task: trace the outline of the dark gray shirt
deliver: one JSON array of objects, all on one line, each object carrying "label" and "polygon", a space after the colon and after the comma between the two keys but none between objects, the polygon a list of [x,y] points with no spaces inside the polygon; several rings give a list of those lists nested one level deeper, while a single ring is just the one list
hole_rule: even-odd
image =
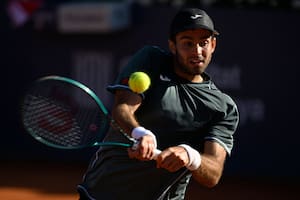
[{"label": "dark gray shirt", "polygon": [[[151,131],[157,136],[158,148],[162,150],[168,147],[181,144],[187,144],[201,152],[205,141],[210,140],[219,143],[230,154],[233,144],[233,135],[237,127],[238,121],[238,112],[237,107],[233,100],[227,95],[221,92],[214,84],[209,76],[204,73],[203,76],[205,81],[201,83],[192,83],[177,76],[173,71],[172,56],[167,52],[157,47],[151,46],[146,46],[137,53],[123,69],[117,78],[114,84],[108,86],[108,90],[112,92],[119,89],[129,90],[128,84],[128,80],[131,73],[137,71],[144,71],[151,77],[151,85],[149,89],[142,94],[143,102],[135,114],[140,124]],[[113,147],[101,147],[97,152],[92,160],[81,187],[93,197],[97,199],[113,200],[118,199],[137,199],[152,200],[157,199],[171,184],[172,186],[163,199],[184,199],[185,190],[191,174],[184,169],[174,173],[169,172],[163,169],[157,169],[154,161],[142,162],[128,158],[126,149]],[[105,140],[110,141],[128,142],[126,137],[111,128]]]}]

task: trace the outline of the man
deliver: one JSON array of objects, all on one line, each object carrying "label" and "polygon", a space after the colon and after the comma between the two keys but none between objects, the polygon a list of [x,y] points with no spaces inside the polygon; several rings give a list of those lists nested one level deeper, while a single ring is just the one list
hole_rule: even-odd
[{"label": "man", "polygon": [[[120,127],[130,136],[138,140],[140,144],[134,149],[127,149],[115,147],[101,147],[95,154],[86,173],[82,184],[77,187],[82,199],[102,199],[106,200],[127,199],[151,200],[158,199],[184,199],[186,188],[191,176],[203,186],[212,187],[216,185],[221,177],[226,156],[230,154],[233,144],[233,135],[238,125],[238,113],[236,105],[230,97],[216,88],[211,79],[205,72],[216,46],[216,37],[219,33],[215,29],[212,21],[205,11],[194,8],[180,10],[173,20],[170,29],[169,45],[170,53],[157,47],[147,46],[136,53],[119,75],[114,84],[107,89],[115,94],[115,101],[112,111],[113,118]],[[151,77],[151,87],[141,95],[130,91],[128,85],[128,78],[132,72],[144,71]],[[126,142],[127,138],[112,128],[107,134],[106,141],[113,141]],[[163,151],[154,159],[154,152],[156,148]]]}]

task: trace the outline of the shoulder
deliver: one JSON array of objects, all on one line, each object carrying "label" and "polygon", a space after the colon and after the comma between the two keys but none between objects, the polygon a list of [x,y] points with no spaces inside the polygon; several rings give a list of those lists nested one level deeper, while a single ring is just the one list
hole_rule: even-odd
[{"label": "shoulder", "polygon": [[214,83],[211,78],[211,77],[206,74],[207,81],[205,83],[201,84],[198,85],[198,90],[199,88],[201,94],[200,95],[205,97],[205,98],[209,99],[209,102],[216,107],[217,110],[224,112],[226,112],[230,110],[237,110],[237,106],[235,102],[232,97],[223,91],[218,88]]},{"label": "shoulder", "polygon": [[225,104],[225,108],[231,107],[232,109],[236,109],[237,107],[235,102],[232,97],[228,94],[224,92],[219,89],[213,84],[212,84],[214,89],[212,89],[216,91],[214,92],[217,93],[221,102],[224,104]]},{"label": "shoulder", "polygon": [[154,74],[152,75],[157,75],[157,73],[161,73],[163,71],[168,71],[169,67],[170,69],[172,65],[172,55],[169,51],[157,46],[155,46],[147,45],[140,49],[135,56],[134,56],[129,64],[130,65],[134,66],[135,68],[138,66],[143,68],[142,72],[143,71],[145,71],[149,75]]},{"label": "shoulder", "polygon": [[231,96],[222,91],[218,89],[216,89],[218,98],[216,105],[218,105],[218,107],[224,117],[228,120],[232,121],[233,125],[236,126],[238,122],[239,117],[239,113],[238,108],[236,103]]},{"label": "shoulder", "polygon": [[163,65],[167,62],[170,62],[171,58],[171,56],[170,52],[163,49],[157,46],[155,46],[147,45],[137,51],[134,55],[129,61],[128,65],[131,66],[135,67],[139,65],[148,68],[155,66],[158,66]]},{"label": "shoulder", "polygon": [[219,89],[215,84],[212,79],[210,75],[206,73],[203,74],[206,80],[207,80],[206,84],[207,82],[208,87],[212,93],[217,96],[220,101],[225,102],[227,104],[233,105],[236,106],[235,102],[234,101],[231,96],[224,92]]},{"label": "shoulder", "polygon": [[161,47],[150,45],[146,45],[137,52],[138,55],[143,56],[159,58],[167,58],[171,56],[170,52],[161,48]]}]

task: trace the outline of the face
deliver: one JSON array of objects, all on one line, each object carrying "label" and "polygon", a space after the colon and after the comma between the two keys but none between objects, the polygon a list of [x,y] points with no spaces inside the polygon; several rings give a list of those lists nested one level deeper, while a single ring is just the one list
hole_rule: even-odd
[{"label": "face", "polygon": [[211,32],[207,30],[203,29],[198,29],[196,30],[188,30],[177,34],[174,41],[169,40],[169,47],[171,51],[175,57],[175,73],[183,78],[184,78],[193,82],[203,82],[201,75],[204,72],[211,60],[211,58],[216,46],[216,38],[212,36]]}]

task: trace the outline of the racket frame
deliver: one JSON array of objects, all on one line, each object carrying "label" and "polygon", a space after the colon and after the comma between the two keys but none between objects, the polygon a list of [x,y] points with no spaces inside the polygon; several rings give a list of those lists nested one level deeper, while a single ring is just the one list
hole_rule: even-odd
[{"label": "racket frame", "polygon": [[83,84],[77,81],[70,78],[55,75],[51,75],[49,76],[41,77],[34,82],[34,84],[39,84],[39,82],[41,82],[49,80],[54,80],[64,82],[70,84],[79,88],[85,92],[87,94],[95,101],[97,106],[101,109],[105,117],[105,126],[101,128],[98,132],[107,132],[110,124],[114,129],[118,129],[129,141],[129,144],[117,142],[99,142],[100,135],[96,138],[94,143],[92,143],[89,145],[69,146],[65,146],[52,143],[47,140],[42,138],[41,136],[37,134],[32,130],[24,125],[24,116],[22,113],[22,119],[24,127],[30,134],[30,135],[38,141],[46,145],[54,148],[63,149],[80,149],[88,147],[99,146],[113,146],[128,147],[132,147],[134,143],[137,143],[134,139],[129,137],[121,128],[117,126],[115,121],[110,118],[108,110],[106,108],[96,94],[89,88]]}]

